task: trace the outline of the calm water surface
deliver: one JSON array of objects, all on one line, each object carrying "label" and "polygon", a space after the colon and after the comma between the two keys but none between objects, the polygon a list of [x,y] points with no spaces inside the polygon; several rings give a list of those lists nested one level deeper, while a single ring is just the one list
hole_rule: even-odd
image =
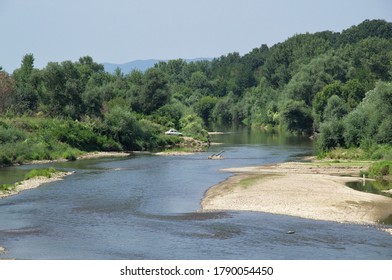
[{"label": "calm water surface", "polygon": [[[392,259],[392,236],[373,227],[306,220],[287,216],[247,212],[232,212],[202,213],[198,212],[204,192],[211,186],[227,178],[230,174],[220,172],[220,168],[267,164],[295,159],[312,152],[311,143],[303,139],[285,138],[259,133],[244,132],[215,136],[214,140],[225,144],[212,147],[209,152],[188,156],[162,156],[142,155],[118,159],[101,159],[52,164],[59,169],[77,171],[62,181],[53,183],[0,200],[0,245],[8,249],[2,258],[30,259]],[[11,181],[12,176],[22,176],[29,169],[36,167],[30,165],[0,170],[0,179]],[[207,160],[207,155],[224,149],[224,160]],[[294,230],[296,234],[287,234],[287,230]]]}]

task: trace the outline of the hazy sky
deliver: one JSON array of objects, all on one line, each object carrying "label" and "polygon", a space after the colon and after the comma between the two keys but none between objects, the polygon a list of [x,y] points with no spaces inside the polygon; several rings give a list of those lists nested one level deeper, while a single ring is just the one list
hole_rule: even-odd
[{"label": "hazy sky", "polygon": [[290,1],[276,0],[56,0],[0,0],[1,41],[0,64],[6,71],[10,72],[19,67],[23,56],[27,53],[33,53],[35,58],[35,67],[44,68],[49,61],[77,60],[80,56],[91,55],[96,62],[123,63],[138,59],[163,59],[209,57],[215,57],[235,51],[244,54],[264,43],[269,46],[285,40],[295,34],[328,30],[341,31],[366,19],[384,19],[392,23],[392,0],[294,0]]}]

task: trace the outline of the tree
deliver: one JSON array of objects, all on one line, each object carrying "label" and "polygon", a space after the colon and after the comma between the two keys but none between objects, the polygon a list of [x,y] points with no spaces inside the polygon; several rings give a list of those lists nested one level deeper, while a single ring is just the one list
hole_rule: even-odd
[{"label": "tree", "polygon": [[0,114],[2,114],[6,113],[9,108],[11,101],[14,83],[13,81],[7,73],[3,71],[0,71]]},{"label": "tree", "polygon": [[286,86],[285,90],[289,98],[297,100],[304,100],[308,106],[312,106],[313,99],[315,94],[323,89],[328,84],[330,84],[337,80],[343,82],[345,82],[348,69],[348,64],[340,57],[331,53],[315,57],[309,64],[303,65]]},{"label": "tree", "polygon": [[320,129],[320,134],[317,138],[317,144],[318,148],[322,151],[326,151],[331,149],[335,147],[344,146],[345,143],[344,138],[344,129],[345,129],[342,121],[340,120],[335,120],[333,121],[327,121],[321,124]]},{"label": "tree", "polygon": [[213,110],[212,115],[212,119],[217,123],[221,125],[230,125],[231,123],[235,123],[239,120],[236,119],[235,104],[236,106],[235,98],[233,93],[229,93],[228,95],[223,98],[220,98],[216,104]]},{"label": "tree", "polygon": [[137,101],[139,105],[139,109],[146,114],[151,114],[151,113],[167,103],[170,99],[170,93],[168,89],[167,80],[162,72],[154,68],[150,68],[152,69],[147,70],[142,79],[142,84],[140,94]]},{"label": "tree", "polygon": [[366,20],[356,26],[353,26],[347,29],[342,32],[339,38],[339,42],[343,44],[348,44],[348,43],[352,44],[369,37],[374,37],[383,38],[387,39],[392,38],[392,23],[387,22],[384,20]]},{"label": "tree", "polygon": [[358,107],[348,114],[344,120],[345,130],[344,134],[345,140],[347,146],[358,146],[366,139],[372,139],[379,143],[392,144],[392,120],[390,116],[392,116],[392,83],[379,82],[374,90],[368,92],[362,102],[358,106]]},{"label": "tree", "polygon": [[138,144],[138,140],[140,140],[141,130],[138,123],[136,119],[132,114],[132,113],[119,107],[114,107],[105,115],[104,120],[104,131],[107,135],[120,143],[127,150],[138,150],[141,148]]},{"label": "tree", "polygon": [[358,105],[363,99],[365,97],[366,89],[365,85],[362,83],[357,79],[355,79],[347,81],[343,88],[343,96],[346,98],[348,107],[351,109],[353,109],[358,106]]},{"label": "tree", "polygon": [[324,115],[323,117],[324,121],[336,121],[340,120],[346,115],[348,111],[347,106],[344,100],[338,96],[337,95],[333,95],[328,99],[327,104],[324,111]]},{"label": "tree", "polygon": [[15,88],[13,97],[14,99],[12,103],[13,109],[17,114],[30,114],[36,111],[38,104],[38,98],[39,94],[37,89],[38,85],[34,83],[34,56],[31,54],[26,54],[22,60],[21,68],[14,70],[13,77],[15,81]]},{"label": "tree", "polygon": [[343,86],[341,82],[340,81],[336,81],[331,84],[324,86],[322,90],[315,94],[312,106],[316,129],[317,129],[320,123],[324,121],[324,111],[327,104],[329,98],[334,95],[338,96],[342,96],[343,94]]},{"label": "tree", "polygon": [[281,110],[282,123],[286,126],[287,130],[293,132],[309,134],[312,130],[312,125],[313,121],[310,108],[302,101],[298,101],[290,100],[285,104]]},{"label": "tree", "polygon": [[70,61],[65,61],[60,64],[52,62],[48,63],[47,67],[43,70],[45,89],[47,109],[48,113],[53,116],[62,116],[69,117],[73,119],[79,119],[84,111],[84,105],[82,99],[82,93],[85,87],[82,83],[80,73],[74,63]]},{"label": "tree", "polygon": [[197,114],[201,117],[206,125],[208,125],[209,124],[212,113],[213,110],[218,101],[219,100],[215,97],[207,96],[203,96],[198,102],[195,107],[195,110]]}]

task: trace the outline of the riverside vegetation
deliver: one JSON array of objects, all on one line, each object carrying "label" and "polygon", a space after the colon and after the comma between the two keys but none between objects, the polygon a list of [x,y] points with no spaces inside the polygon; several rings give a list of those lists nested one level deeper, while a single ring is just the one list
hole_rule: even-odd
[{"label": "riverside vegetation", "polygon": [[383,20],[368,20],[340,32],[323,31],[312,34],[299,34],[270,47],[263,45],[242,56],[234,52],[209,61],[187,62],[181,59],[158,63],[144,72],[138,71],[123,73],[118,68],[113,75],[105,72],[103,67],[88,56],[82,57],[77,61],[51,62],[43,69],[34,68],[34,54],[27,54],[23,57],[21,66],[11,74],[0,70],[0,165],[7,165],[34,160],[65,158],[71,160],[88,151],[113,151],[150,150],[179,144],[183,138],[164,135],[165,130],[172,128],[182,131],[184,135],[207,141],[207,128],[217,124],[223,126],[243,124],[275,133],[286,130],[292,133],[314,135],[318,156],[337,159],[362,159],[383,160],[374,164],[367,174],[388,179],[392,172],[392,24]]},{"label": "riverside vegetation", "polygon": [[[50,178],[54,175],[60,172],[54,168],[50,167],[52,168],[33,169],[28,172],[25,176],[24,180],[29,180],[37,177],[41,177]],[[21,183],[19,182],[12,184],[0,184],[0,191],[12,191],[16,189],[16,187]]]}]

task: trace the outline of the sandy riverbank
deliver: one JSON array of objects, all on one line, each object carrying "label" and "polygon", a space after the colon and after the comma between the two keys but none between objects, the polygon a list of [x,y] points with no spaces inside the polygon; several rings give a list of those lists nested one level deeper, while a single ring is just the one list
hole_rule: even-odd
[{"label": "sandy riverbank", "polygon": [[18,183],[16,183],[16,185],[15,189],[6,191],[0,191],[0,199],[6,197],[20,193],[20,192],[25,190],[37,188],[43,184],[52,182],[60,180],[62,180],[64,177],[74,173],[75,172],[58,172],[54,174],[53,174],[51,178],[38,176],[31,179],[25,180]]},{"label": "sandy riverbank", "polygon": [[223,170],[235,173],[232,177],[208,190],[202,202],[202,211],[221,210],[235,210],[256,211],[295,216],[310,219],[350,223],[373,224],[388,217],[392,212],[392,198],[356,191],[346,186],[345,183],[362,179],[348,176],[358,176],[359,170],[367,168],[368,163],[344,164],[330,164],[323,162],[292,162],[267,166],[239,168]]}]

